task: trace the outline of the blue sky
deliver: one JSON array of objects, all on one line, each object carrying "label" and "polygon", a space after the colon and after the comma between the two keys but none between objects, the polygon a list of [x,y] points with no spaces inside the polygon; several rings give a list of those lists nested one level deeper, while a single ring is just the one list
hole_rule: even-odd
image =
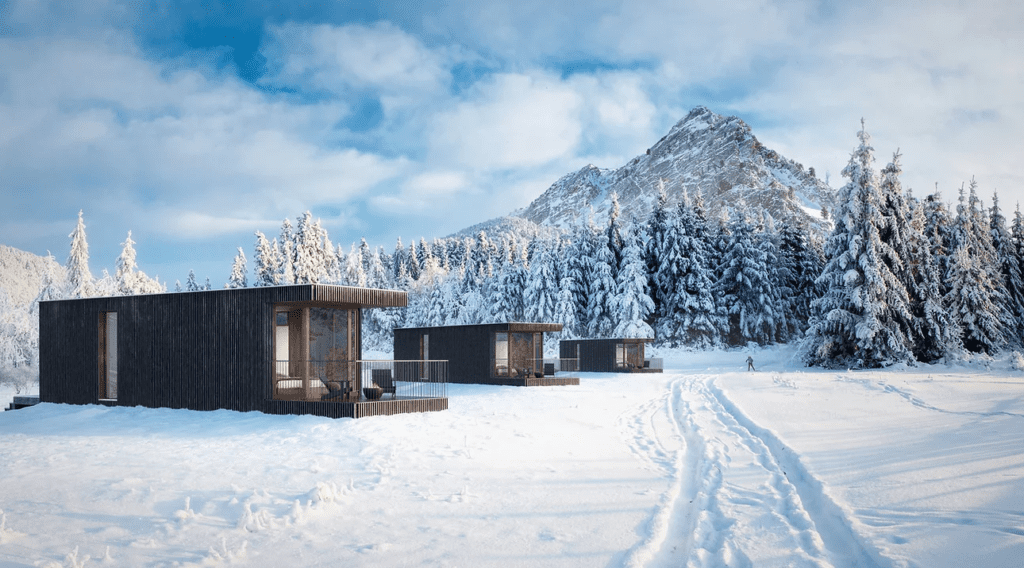
[{"label": "blue sky", "polygon": [[323,221],[336,245],[360,240],[392,249],[396,239],[435,238],[524,206],[560,177],[589,163],[614,169],[641,153],[697,104],[747,121],[763,144],[830,177],[837,187],[864,117],[881,167],[898,147],[903,154],[904,182],[920,196],[939,188],[950,202],[960,184],[974,176],[987,203],[996,189],[1008,215],[1024,196],[1022,124],[1024,120],[1024,10],[1015,2],[881,2],[847,3],[747,0],[724,3],[678,1],[622,2],[297,2],[286,8],[275,2],[55,2],[15,0],[0,4],[0,243],[65,260],[78,210],[84,210],[94,274],[112,268],[125,236],[131,229],[141,269],[172,284],[193,270],[221,287],[239,245],[251,260],[254,230],[276,236],[282,220],[310,210]]}]

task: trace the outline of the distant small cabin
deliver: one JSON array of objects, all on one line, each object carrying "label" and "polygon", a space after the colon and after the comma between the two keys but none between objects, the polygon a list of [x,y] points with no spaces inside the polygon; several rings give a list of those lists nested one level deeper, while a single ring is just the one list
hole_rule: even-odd
[{"label": "distant small cabin", "polygon": [[511,322],[505,323],[406,328],[394,329],[394,354],[396,358],[442,359],[448,361],[449,381],[455,383],[519,386],[540,386],[579,385],[579,378],[564,375],[576,368],[553,359],[546,362],[543,355],[543,333],[562,331],[561,323],[529,323]]},{"label": "distant small cabin", "polygon": [[650,359],[645,357],[645,344],[653,342],[652,338],[612,338],[610,339],[577,339],[560,341],[560,357],[564,359],[578,359],[579,371],[598,372],[627,372],[640,373],[663,372],[661,359]]},{"label": "distant small cabin", "polygon": [[258,411],[271,414],[311,414],[336,418],[447,409],[445,361],[367,361],[362,359],[361,328],[363,310],[407,305],[407,294],[402,291],[314,284],[50,301],[40,302],[40,402],[158,407],[206,410]]}]

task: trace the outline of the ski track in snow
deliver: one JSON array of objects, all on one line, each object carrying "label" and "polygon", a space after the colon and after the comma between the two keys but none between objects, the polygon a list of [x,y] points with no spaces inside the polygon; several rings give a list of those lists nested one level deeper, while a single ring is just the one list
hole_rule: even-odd
[{"label": "ski track in snow", "polygon": [[665,473],[671,480],[650,524],[647,538],[632,550],[626,564],[629,568],[683,566],[710,568],[774,565],[847,568],[892,565],[859,536],[844,512],[828,495],[822,483],[805,470],[798,457],[770,432],[761,428],[742,413],[715,383],[715,377],[696,375],[670,380],[668,394],[643,404],[619,418],[620,430],[631,450],[646,468]]}]

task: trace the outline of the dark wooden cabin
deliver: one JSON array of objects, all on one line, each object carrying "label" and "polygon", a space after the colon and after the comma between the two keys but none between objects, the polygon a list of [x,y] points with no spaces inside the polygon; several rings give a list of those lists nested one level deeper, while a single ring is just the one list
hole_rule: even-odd
[{"label": "dark wooden cabin", "polygon": [[394,329],[394,356],[398,359],[443,359],[448,361],[449,382],[517,386],[540,386],[579,385],[579,378],[563,376],[551,365],[545,370],[543,354],[543,333],[561,331],[561,324],[545,323],[505,323],[407,328]]},{"label": "dark wooden cabin", "polygon": [[[215,410],[258,411],[273,414],[310,414],[332,417],[347,417],[447,409],[445,362],[362,361],[361,334],[362,309],[407,306],[406,292],[316,284],[269,287],[51,301],[40,303],[40,402]],[[422,368],[431,369],[431,378],[423,378]]]},{"label": "dark wooden cabin", "polygon": [[579,371],[598,372],[662,372],[662,368],[656,368],[651,365],[651,360],[645,357],[645,344],[654,341],[649,338],[634,339],[624,338],[613,338],[609,339],[584,339],[564,340],[560,341],[560,357],[564,359],[578,359]]}]

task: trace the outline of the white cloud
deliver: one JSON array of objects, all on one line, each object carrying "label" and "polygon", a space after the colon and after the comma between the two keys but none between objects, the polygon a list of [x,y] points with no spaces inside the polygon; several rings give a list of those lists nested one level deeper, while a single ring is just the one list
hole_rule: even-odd
[{"label": "white cloud", "polygon": [[1021,22],[1022,9],[1016,5],[982,6],[972,9],[935,3],[924,10],[907,5],[873,6],[825,34],[816,35],[812,47],[797,60],[780,68],[770,84],[733,103],[738,110],[771,119],[768,127],[755,131],[763,142],[788,156],[815,166],[820,174],[831,170],[833,186],[844,183],[838,175],[856,144],[855,134],[863,117],[873,138],[877,161],[883,167],[898,147],[903,152],[904,183],[920,195],[933,192],[936,181],[946,200],[955,199],[955,187],[976,174],[984,194],[998,188],[1005,204],[1024,198],[1024,177],[1014,165],[1023,149],[1018,135],[1024,127],[1024,40],[1011,22]]},{"label": "white cloud", "polygon": [[401,186],[400,192],[377,195],[369,201],[382,214],[392,214],[396,212],[408,212],[415,211],[432,215],[448,216],[465,204],[466,192],[472,192],[465,173],[457,171],[428,171],[411,176]]},{"label": "white cloud", "polygon": [[569,156],[578,143],[582,131],[579,114],[582,102],[578,93],[556,79],[542,75],[500,74],[481,82],[473,89],[468,97],[449,111],[439,113],[434,119],[430,135],[432,160],[465,168],[482,170],[531,167]]},{"label": "white cloud", "polygon": [[[292,105],[266,96],[230,76],[175,69],[175,62],[160,64],[150,61],[123,43],[1,39],[0,46],[0,76],[7,87],[0,97],[0,122],[6,125],[0,137],[0,164],[17,183],[34,186],[88,195],[91,201],[114,200],[161,204],[180,211],[180,219],[233,218],[235,211],[246,210],[245,218],[276,218],[295,214],[295,209],[279,210],[277,203],[301,204],[300,210],[361,197],[379,183],[402,173],[408,161],[330,145],[323,134],[346,110],[339,104]],[[143,206],[139,223],[160,214]],[[153,221],[153,226],[171,228],[176,224]],[[117,208],[94,202],[92,209]]]},{"label": "white cloud", "polygon": [[410,90],[432,92],[443,89],[450,80],[446,59],[443,53],[427,48],[416,38],[386,22],[381,22],[371,26],[354,24],[341,26],[288,23],[268,28],[270,40],[263,50],[274,63],[275,68],[268,82],[300,85],[303,89],[316,88],[343,93],[352,88],[367,88],[383,92],[398,93]]}]

